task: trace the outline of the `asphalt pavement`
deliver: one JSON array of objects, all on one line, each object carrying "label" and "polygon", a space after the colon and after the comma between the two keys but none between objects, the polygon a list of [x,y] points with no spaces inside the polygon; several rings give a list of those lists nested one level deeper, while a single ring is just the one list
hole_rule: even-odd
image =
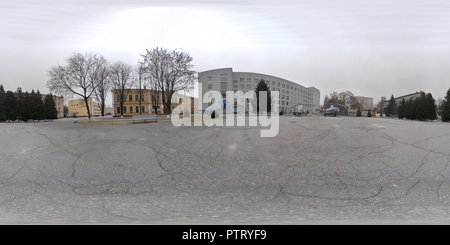
[{"label": "asphalt pavement", "polygon": [[[5,224],[450,224],[450,124],[436,121],[426,122],[381,118],[327,117],[313,115],[309,117],[280,116],[280,130],[276,137],[260,138],[260,131],[263,127],[246,126],[176,127],[168,120],[148,123],[108,125],[74,123],[74,119],[69,118],[37,123],[0,123],[0,223]],[[87,119],[76,119],[80,122]]]}]

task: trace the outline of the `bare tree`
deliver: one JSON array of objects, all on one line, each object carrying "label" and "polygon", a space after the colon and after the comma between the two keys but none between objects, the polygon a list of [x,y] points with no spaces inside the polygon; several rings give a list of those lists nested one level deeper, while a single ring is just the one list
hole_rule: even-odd
[{"label": "bare tree", "polygon": [[142,105],[143,95],[142,86],[146,85],[147,84],[146,80],[147,78],[145,70],[145,65],[141,62],[139,62],[137,66],[135,68],[135,74],[136,82],[135,82],[138,87],[139,91],[139,112],[141,116],[142,114]]},{"label": "bare tree", "polygon": [[147,73],[154,82],[156,82],[158,90],[160,91],[164,107],[167,114],[171,114],[171,100],[174,93],[178,91],[189,91],[193,89],[196,78],[196,71],[192,70],[193,66],[191,63],[193,58],[187,53],[176,50],[172,51],[158,47],[150,50],[147,49],[145,54],[141,55],[146,68]]},{"label": "bare tree", "polygon": [[76,52],[66,59],[67,65],[65,66],[58,65],[53,67],[48,71],[48,75],[50,78],[47,82],[47,86],[51,92],[67,95],[77,95],[83,98],[86,105],[87,112],[89,120],[91,118],[91,114],[88,100],[94,92],[98,85],[94,83],[90,76],[90,69],[92,68],[95,55],[90,52],[83,54]]},{"label": "bare tree", "polygon": [[347,90],[348,91],[346,91],[339,93],[339,100],[340,100],[344,110],[344,114],[347,115],[348,115],[348,110],[351,106],[351,102],[353,101],[354,103],[354,96],[352,92]]},{"label": "bare tree", "polygon": [[130,65],[120,61],[113,63],[111,69],[111,73],[112,83],[116,93],[117,93],[117,99],[120,105],[120,114],[123,118],[124,110],[124,104],[127,100],[128,95],[130,91],[134,84],[133,73],[133,67]]},{"label": "bare tree", "polygon": [[101,115],[104,116],[105,112],[106,104],[106,100],[107,94],[110,90],[112,86],[111,80],[110,75],[111,77],[111,70],[108,61],[102,56],[95,56],[93,61],[93,65],[90,70],[90,78],[94,84],[98,84],[96,88],[93,95],[95,100],[98,104],[101,111]]}]

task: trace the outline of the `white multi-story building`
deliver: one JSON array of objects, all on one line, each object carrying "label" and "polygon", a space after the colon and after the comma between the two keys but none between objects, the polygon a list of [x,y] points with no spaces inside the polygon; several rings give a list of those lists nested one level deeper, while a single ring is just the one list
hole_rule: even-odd
[{"label": "white multi-story building", "polygon": [[[285,113],[293,112],[295,107],[298,105],[303,105],[303,108],[312,112],[320,108],[320,91],[314,87],[305,87],[297,83],[281,78],[265,74],[246,72],[233,72],[232,68],[224,68],[199,72],[198,81],[201,86],[201,94],[199,85],[199,96],[208,96],[209,91],[219,91],[222,95],[223,99],[225,99],[226,91],[233,91],[235,92],[239,90],[245,93],[250,90],[254,90],[258,82],[262,79],[266,82],[271,91],[279,91],[280,100],[279,107],[279,111],[283,111]],[[204,110],[208,107],[208,103],[202,103],[202,109]]]},{"label": "white multi-story building", "polygon": [[366,110],[366,111],[370,109],[371,110],[373,110],[373,98],[369,97],[359,96],[354,96],[362,106],[361,110]]}]

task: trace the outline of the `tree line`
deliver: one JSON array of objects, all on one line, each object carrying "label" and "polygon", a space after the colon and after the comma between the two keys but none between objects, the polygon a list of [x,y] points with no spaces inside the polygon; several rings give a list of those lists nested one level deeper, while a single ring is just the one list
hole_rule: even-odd
[{"label": "tree line", "polygon": [[[81,97],[85,102],[88,116],[90,119],[91,115],[88,101],[90,97],[99,104],[102,116],[104,116],[107,93],[114,89],[117,93],[117,97],[112,99],[118,102],[121,109],[128,98],[128,95],[131,89],[135,88],[139,90],[139,97],[142,98],[143,94],[143,87],[147,86],[150,87],[152,106],[156,113],[157,102],[162,101],[166,113],[170,114],[172,110],[171,102],[173,94],[178,91],[188,91],[194,88],[194,84],[197,72],[193,71],[192,58],[188,53],[179,50],[169,51],[169,50],[157,47],[146,51],[141,55],[136,65],[131,65],[121,61],[108,61],[103,55],[92,52],[83,53],[75,52],[66,59],[66,65],[53,66],[48,72],[49,79],[46,84],[50,91],[62,94],[66,97],[70,97],[74,95]],[[122,108],[119,113],[123,116]],[[159,96],[162,97],[160,101]]]},{"label": "tree line", "polygon": [[31,119],[34,120],[57,119],[58,114],[55,102],[51,93],[44,96],[44,101],[38,89],[36,92],[32,89],[31,93],[25,92],[23,93],[20,89],[15,92],[9,90],[5,92],[3,85],[0,85],[0,122],[10,121],[14,121],[18,120],[27,122]]}]

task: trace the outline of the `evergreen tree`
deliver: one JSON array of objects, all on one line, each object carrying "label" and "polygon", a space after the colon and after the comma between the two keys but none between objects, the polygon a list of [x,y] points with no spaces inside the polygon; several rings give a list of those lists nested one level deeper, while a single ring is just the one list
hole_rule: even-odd
[{"label": "evergreen tree", "polygon": [[5,115],[5,119],[9,121],[10,120],[14,121],[17,120],[17,102],[16,95],[11,91],[7,91],[5,95],[3,103],[4,107]]},{"label": "evergreen tree", "polygon": [[445,122],[450,121],[450,87],[447,91],[447,93],[444,100],[443,101],[443,107],[442,111],[441,116],[442,121]]},{"label": "evergreen tree", "polygon": [[388,104],[387,111],[388,116],[391,116],[395,115],[396,111],[395,108],[396,110],[395,106],[396,108],[395,100],[393,95],[392,94]]},{"label": "evergreen tree", "polygon": [[426,114],[427,118],[425,119],[430,120],[434,120],[436,117],[437,112],[435,111],[437,110],[435,101],[431,93],[428,93],[426,96],[426,101],[427,107],[426,105],[427,110]]},{"label": "evergreen tree", "polygon": [[416,118],[421,121],[426,120],[426,115],[427,107],[426,100],[426,96],[424,92],[420,92],[420,97],[415,99],[417,101],[415,109],[416,109]]},{"label": "evergreen tree", "polygon": [[367,115],[367,117],[372,117],[372,113],[370,109],[369,108]]},{"label": "evergreen tree", "polygon": [[0,122],[5,121],[6,119],[4,105],[5,91],[3,85],[0,84]]},{"label": "evergreen tree", "polygon": [[258,83],[255,89],[257,108],[257,114],[259,114],[260,110],[259,105],[260,97],[259,92],[262,91],[267,91],[267,108],[266,112],[269,113],[271,112],[271,104],[272,106],[271,97],[271,93],[269,88],[265,81],[262,78]]},{"label": "evergreen tree", "polygon": [[403,97],[398,108],[398,118],[403,119],[405,116],[404,111],[405,113],[406,102],[404,98]]},{"label": "evergreen tree", "polygon": [[358,106],[358,109],[356,113],[357,118],[358,117],[361,117],[361,110]]},{"label": "evergreen tree", "polygon": [[32,109],[33,101],[31,101],[31,98],[29,93],[28,92],[24,92],[20,103],[19,116],[19,120],[27,121],[30,119],[32,119]]},{"label": "evergreen tree", "polygon": [[413,116],[413,102],[412,98],[409,98],[405,105],[405,109],[404,113],[405,117],[406,118],[411,120]]},{"label": "evergreen tree", "polygon": [[31,115],[33,120],[41,120],[45,119],[44,116],[44,106],[43,108],[44,103],[43,103],[41,94],[40,93],[38,89],[36,93],[33,89],[32,92],[30,94],[30,100],[32,104],[31,110],[32,114]]},{"label": "evergreen tree", "polygon": [[56,106],[52,93],[45,95],[43,108],[44,114],[46,119],[57,119],[57,113]]}]

